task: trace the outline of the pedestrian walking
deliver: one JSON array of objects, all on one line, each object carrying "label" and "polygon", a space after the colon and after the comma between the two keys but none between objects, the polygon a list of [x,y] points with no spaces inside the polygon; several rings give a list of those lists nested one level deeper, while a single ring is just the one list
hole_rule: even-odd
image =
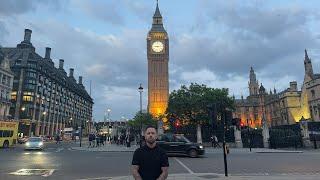
[{"label": "pedestrian walking", "polygon": [[165,151],[160,148],[156,143],[157,136],[157,132],[155,128],[151,126],[148,126],[145,131],[145,135],[146,145],[137,149],[134,153],[132,161],[132,173],[135,180],[154,180],[159,179],[164,180],[167,178],[168,174],[169,163],[168,158]]},{"label": "pedestrian walking", "polygon": [[213,144],[215,148],[217,147],[221,148],[220,143],[219,145],[218,139],[216,135],[214,135],[213,138]]},{"label": "pedestrian walking", "polygon": [[58,133],[56,136],[56,144],[60,144],[60,137]]},{"label": "pedestrian walking", "polygon": [[100,135],[100,145],[103,145],[104,147],[105,143],[104,144],[105,141],[105,137],[107,136],[103,135]]},{"label": "pedestrian walking", "polygon": [[141,135],[139,143],[140,147],[143,147],[145,144],[145,138],[146,137],[142,136]]},{"label": "pedestrian walking", "polygon": [[90,133],[88,139],[89,137],[89,144],[88,148],[92,146],[92,142],[93,138],[92,133]]},{"label": "pedestrian walking", "polygon": [[100,145],[100,135],[98,133],[96,136],[96,147],[99,147]]},{"label": "pedestrian walking", "polygon": [[93,147],[96,147],[96,136],[94,132],[92,135],[92,139]]},{"label": "pedestrian walking", "polygon": [[126,139],[126,144],[128,149],[131,145],[131,140],[130,142],[131,138],[130,140],[130,134],[127,134]]}]

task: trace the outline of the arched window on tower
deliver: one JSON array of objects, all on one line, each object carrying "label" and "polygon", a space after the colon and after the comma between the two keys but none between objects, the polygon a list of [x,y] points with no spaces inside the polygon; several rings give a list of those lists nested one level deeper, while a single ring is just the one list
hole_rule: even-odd
[{"label": "arched window on tower", "polygon": [[311,90],[311,94],[312,98],[315,98],[315,91],[313,90]]}]

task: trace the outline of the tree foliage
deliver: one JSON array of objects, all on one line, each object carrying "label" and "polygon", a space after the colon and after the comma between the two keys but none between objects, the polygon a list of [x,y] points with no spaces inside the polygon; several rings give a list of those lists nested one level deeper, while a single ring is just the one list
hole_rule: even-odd
[{"label": "tree foliage", "polygon": [[143,113],[137,112],[134,118],[133,119],[128,121],[128,125],[133,128],[136,129],[140,129],[141,126],[146,126],[151,125],[155,127],[157,123],[156,122],[155,118],[149,113]]},{"label": "tree foliage", "polygon": [[[192,84],[188,87],[182,84],[181,88],[172,92],[169,97],[169,101],[167,110],[168,118],[170,119],[174,118],[184,122],[195,124],[202,124],[208,122],[210,119],[208,111],[208,106],[218,102],[222,106],[218,106],[221,107],[234,109],[234,102],[232,98],[228,97],[228,89],[224,88],[220,89],[207,87],[206,85],[200,85],[196,83],[190,83]],[[223,111],[219,107],[218,111]]]}]

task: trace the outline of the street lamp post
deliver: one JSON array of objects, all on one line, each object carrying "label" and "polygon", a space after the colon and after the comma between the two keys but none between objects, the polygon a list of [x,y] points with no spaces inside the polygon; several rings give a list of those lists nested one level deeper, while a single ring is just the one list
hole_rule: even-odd
[{"label": "street lamp post", "polygon": [[80,148],[82,145],[82,130],[83,122],[84,121],[80,120],[81,124],[80,122],[80,136],[79,134],[80,138],[79,137],[80,140]]},{"label": "street lamp post", "polygon": [[45,110],[42,114],[43,116],[42,129],[42,135],[44,135],[45,131],[45,119],[46,111]]},{"label": "street lamp post", "polygon": [[[142,113],[142,96],[143,88],[141,83],[140,86],[138,89],[140,96],[140,116]],[[141,138],[143,133],[142,130],[142,122],[140,119],[140,136]]]},{"label": "street lamp post", "polygon": [[248,136],[249,145],[250,153],[252,151],[251,146],[251,140],[252,142],[250,131],[249,121],[247,117],[247,124],[248,132],[247,130]]},{"label": "street lamp post", "polygon": [[107,126],[108,130],[108,137],[110,134],[110,128],[109,128],[111,123],[110,119],[110,115],[111,109],[109,108],[107,109],[108,115],[108,128]]}]

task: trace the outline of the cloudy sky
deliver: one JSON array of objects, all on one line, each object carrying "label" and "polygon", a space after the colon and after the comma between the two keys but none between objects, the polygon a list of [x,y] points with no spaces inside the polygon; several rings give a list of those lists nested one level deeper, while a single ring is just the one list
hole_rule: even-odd
[{"label": "cloudy sky", "polygon": [[[234,94],[238,98],[248,95],[248,81],[249,71],[251,66],[255,69],[259,82],[262,82],[267,90],[274,87],[279,91],[283,90],[288,87],[290,81],[296,80],[300,86],[303,80],[304,71],[303,62],[305,47],[312,59],[314,71],[320,74],[320,48],[319,44],[320,36],[320,3],[316,0],[301,1],[295,0],[266,0],[160,0],[159,5],[170,40],[170,62],[169,67],[170,77],[170,91],[178,88],[183,84],[188,84],[192,82],[203,83],[216,88],[226,87],[230,89],[230,95]],[[147,73],[146,38],[148,31],[151,27],[152,18],[156,4],[156,0],[30,0],[2,0],[0,4],[0,46],[9,47],[14,47],[23,40],[24,29],[28,28],[33,31],[31,40],[38,54],[44,56],[45,47],[51,47],[55,64],[58,65],[58,59],[64,59],[66,72],[70,68],[75,68],[75,76],[83,75],[87,91],[92,80],[92,96],[94,100],[94,120],[102,121],[107,108],[111,109],[111,119],[131,118],[139,109],[139,94],[137,90],[141,82],[145,89],[143,96],[143,108],[147,107]]]}]

